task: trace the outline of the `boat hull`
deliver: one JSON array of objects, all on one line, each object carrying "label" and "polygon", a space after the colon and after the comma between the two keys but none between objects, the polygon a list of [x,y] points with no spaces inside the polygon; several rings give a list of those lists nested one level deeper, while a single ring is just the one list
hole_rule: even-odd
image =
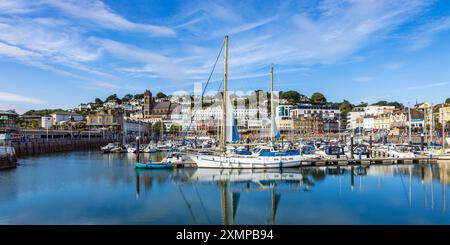
[{"label": "boat hull", "polygon": [[255,157],[233,156],[223,156],[201,155],[190,155],[190,157],[199,168],[211,168],[248,169],[258,169],[277,168],[281,168],[300,167],[302,158],[300,155],[291,156],[275,157]]},{"label": "boat hull", "polygon": [[169,169],[173,167],[171,163],[140,163],[136,162],[135,164],[134,162],[134,167],[138,169]]}]

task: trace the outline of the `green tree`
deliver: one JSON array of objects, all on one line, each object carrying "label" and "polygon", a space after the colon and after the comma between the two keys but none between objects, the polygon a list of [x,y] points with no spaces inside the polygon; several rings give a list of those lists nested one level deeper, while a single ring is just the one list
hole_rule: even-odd
[{"label": "green tree", "polygon": [[385,100],[381,100],[377,102],[372,104],[372,105],[383,106],[395,106],[396,108],[403,109],[404,107],[404,105],[396,101],[392,102],[384,101]]},{"label": "green tree", "polygon": [[134,99],[138,100],[139,99],[143,99],[144,98],[144,94],[143,93],[141,94],[136,94],[134,95]]},{"label": "green tree", "polygon": [[97,106],[101,106],[103,103],[103,101],[99,98],[95,98],[95,101],[94,101]]},{"label": "green tree", "polygon": [[180,131],[180,127],[176,125],[172,124],[174,125],[171,125],[170,129],[169,127],[169,132],[173,134],[178,133]]},{"label": "green tree", "polygon": [[157,100],[158,99],[166,98],[168,96],[162,92],[158,92],[156,96]]},{"label": "green tree", "polygon": [[62,112],[65,110],[61,109],[43,109],[41,110],[30,110],[24,113],[24,115],[38,115],[43,116],[51,114],[57,112]]},{"label": "green tree", "polygon": [[353,109],[354,105],[349,102],[350,101],[344,100],[341,104],[340,102],[339,108],[341,113],[346,114],[348,113]]},{"label": "green tree", "polygon": [[325,97],[322,93],[316,92],[311,96],[311,102],[312,104],[316,104],[321,105],[326,104],[327,101]]},{"label": "green tree", "polygon": [[[158,133],[156,134],[160,134],[161,130],[161,122],[159,121],[155,123],[154,123],[152,127],[153,132]],[[166,126],[167,125],[163,124],[164,128],[163,126],[163,131],[167,130],[166,129]]]},{"label": "green tree", "polygon": [[106,103],[108,101],[115,101],[117,103],[121,103],[121,101],[117,96],[117,94],[113,94],[109,96],[105,99]]},{"label": "green tree", "polygon": [[360,102],[360,104],[354,106],[357,107],[364,107],[368,106],[368,103],[364,102]]},{"label": "green tree", "polygon": [[447,98],[445,101],[446,104],[450,104],[450,98]]},{"label": "green tree", "polygon": [[132,98],[133,100],[133,95],[129,94],[127,94],[122,98],[122,102],[129,102]]},{"label": "green tree", "polygon": [[392,102],[389,102],[388,105],[390,106],[394,106],[399,109],[403,109],[404,107],[405,106],[401,103],[396,101]]},{"label": "green tree", "polygon": [[290,103],[295,104],[308,101],[308,97],[295,91],[289,90],[291,91],[287,91],[283,93],[282,94],[282,98],[286,99]]}]

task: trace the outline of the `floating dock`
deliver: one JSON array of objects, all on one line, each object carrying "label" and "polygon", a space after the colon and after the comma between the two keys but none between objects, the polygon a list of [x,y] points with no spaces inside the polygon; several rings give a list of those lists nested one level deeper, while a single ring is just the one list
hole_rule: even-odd
[{"label": "floating dock", "polygon": [[427,164],[436,163],[437,159],[433,158],[421,157],[414,158],[377,158],[355,159],[313,159],[306,161],[302,161],[302,166],[344,166],[365,165],[382,165],[405,164]]}]

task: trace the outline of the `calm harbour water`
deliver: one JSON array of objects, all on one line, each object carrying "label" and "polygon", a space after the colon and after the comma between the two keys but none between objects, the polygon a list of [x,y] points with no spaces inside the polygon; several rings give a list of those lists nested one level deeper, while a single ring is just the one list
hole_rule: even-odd
[{"label": "calm harbour water", "polygon": [[[20,165],[15,169],[0,172],[0,224],[450,224],[446,193],[450,182],[450,161],[431,165],[414,165],[326,168],[308,168],[264,171],[199,169],[155,170],[137,171],[131,166],[135,159],[134,154],[108,154],[92,151],[88,152],[75,152],[27,157],[20,159]],[[155,159],[162,157],[157,154],[144,157]]]}]

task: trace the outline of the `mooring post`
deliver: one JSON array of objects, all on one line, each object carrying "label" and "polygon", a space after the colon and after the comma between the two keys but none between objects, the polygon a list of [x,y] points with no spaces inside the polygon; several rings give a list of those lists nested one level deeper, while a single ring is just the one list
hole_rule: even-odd
[{"label": "mooring post", "polygon": [[351,135],[350,142],[351,159],[355,158],[354,157],[354,139],[353,135]]},{"label": "mooring post", "polygon": [[421,151],[424,151],[424,135],[422,132],[421,137]]},{"label": "mooring post", "polygon": [[353,191],[354,187],[354,168],[355,167],[351,166],[351,191]]},{"label": "mooring post", "polygon": [[137,142],[136,151],[136,161],[139,162],[140,154],[140,138],[138,135],[136,138]]}]

